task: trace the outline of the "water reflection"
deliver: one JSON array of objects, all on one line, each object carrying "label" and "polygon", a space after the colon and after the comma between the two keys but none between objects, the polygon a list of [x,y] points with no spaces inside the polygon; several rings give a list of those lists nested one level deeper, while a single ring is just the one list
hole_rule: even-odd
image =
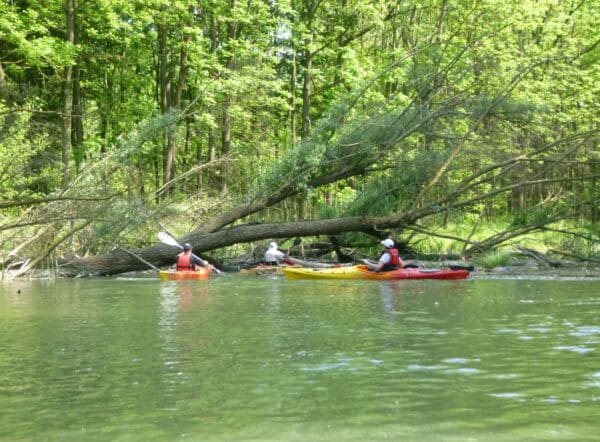
[{"label": "water reflection", "polygon": [[138,386],[151,395],[143,398],[148,403],[143,406],[157,406],[166,413],[180,413],[177,398],[181,389],[193,384],[193,373],[194,364],[189,355],[194,346],[193,339],[186,333],[188,313],[194,309],[194,299],[204,296],[202,289],[203,284],[189,284],[196,281],[162,281],[156,283],[155,288],[157,297],[148,299],[156,302],[156,307],[153,311],[155,318],[153,322],[148,324],[144,331],[148,336],[148,350],[138,370],[146,375],[141,377]]},{"label": "water reflection", "polygon": [[162,282],[160,286],[159,291],[161,298],[161,317],[168,322],[170,317],[175,316],[179,312],[183,312],[195,307],[195,302],[199,306],[203,305],[196,302],[199,298],[207,298],[209,293],[209,285],[204,281],[171,281],[169,282]]},{"label": "water reflection", "polygon": [[284,279],[219,277],[206,281],[163,282],[146,280],[96,281],[26,289],[25,297],[17,301],[7,289],[0,294],[0,394],[2,398],[1,440],[177,440],[185,437],[194,440],[445,440],[512,441],[544,439],[584,441],[596,438],[600,380],[596,354],[600,340],[598,284],[531,281],[474,281],[461,283],[402,281],[379,283],[356,281],[334,282],[288,281]]},{"label": "water reflection", "polygon": [[406,305],[403,298],[404,298],[403,287],[402,283],[398,281],[389,281],[391,282],[384,283],[380,285],[380,294],[383,305],[386,311],[393,312],[401,312],[406,311]]}]

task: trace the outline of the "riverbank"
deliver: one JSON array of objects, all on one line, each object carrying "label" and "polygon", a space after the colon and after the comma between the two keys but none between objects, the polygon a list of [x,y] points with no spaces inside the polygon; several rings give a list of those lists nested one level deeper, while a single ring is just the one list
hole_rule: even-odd
[{"label": "riverbank", "polygon": [[578,279],[586,278],[595,279],[600,279],[600,267],[596,266],[585,266],[578,268],[542,269],[536,269],[509,266],[490,269],[476,269],[470,273],[470,279],[477,279],[504,278],[531,278],[550,279],[554,278],[561,279],[569,279],[573,278]]},{"label": "riverbank", "polygon": [[[470,272],[469,279],[487,279],[514,278],[525,279],[530,278],[541,279],[564,278],[600,278],[600,263],[594,262],[564,262],[559,266],[553,267],[532,259],[513,260],[506,265],[489,268],[482,267],[473,262],[458,260],[405,260],[406,264],[417,266],[424,269],[445,268],[451,267],[468,269]],[[46,269],[32,271],[15,279],[12,271],[3,271],[1,280],[26,279],[48,279],[63,278],[59,271]],[[221,267],[226,274],[235,274],[240,272],[240,265],[231,265]],[[133,272],[139,274],[157,274],[154,270]],[[244,267],[255,267],[250,263],[245,263]]]},{"label": "riverbank", "polygon": [[406,260],[407,264],[416,265],[423,268],[441,268],[455,266],[471,266],[469,279],[510,278],[600,278],[600,263],[592,262],[576,262],[572,261],[564,262],[559,265],[554,267],[544,263],[531,259],[522,259],[520,260],[513,260],[506,265],[490,268],[486,268],[479,266],[475,263],[450,260],[429,261],[413,260]]}]

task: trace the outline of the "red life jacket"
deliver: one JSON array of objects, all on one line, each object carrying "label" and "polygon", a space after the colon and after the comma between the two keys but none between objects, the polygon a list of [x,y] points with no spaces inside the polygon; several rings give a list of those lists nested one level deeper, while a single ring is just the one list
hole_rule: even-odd
[{"label": "red life jacket", "polygon": [[196,270],[196,265],[191,262],[191,259],[192,255],[180,254],[177,258],[177,271],[183,271]]},{"label": "red life jacket", "polygon": [[396,266],[400,265],[400,261],[399,252],[397,249],[393,248],[392,249],[388,249],[388,251],[390,255],[390,260],[388,264],[395,266]]},{"label": "red life jacket", "polygon": [[394,269],[400,267],[400,258],[398,249],[394,248],[389,248],[391,249],[387,249],[382,252],[381,256],[386,253],[389,253],[390,257],[390,258],[389,262],[385,265],[383,270]]}]

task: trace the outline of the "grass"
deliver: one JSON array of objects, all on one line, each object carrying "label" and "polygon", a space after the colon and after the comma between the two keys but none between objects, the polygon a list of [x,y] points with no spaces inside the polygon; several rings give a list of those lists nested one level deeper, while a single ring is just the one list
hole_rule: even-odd
[{"label": "grass", "polygon": [[480,257],[476,259],[476,265],[482,268],[489,269],[508,266],[510,262],[512,257],[512,253],[504,250],[496,250]]}]

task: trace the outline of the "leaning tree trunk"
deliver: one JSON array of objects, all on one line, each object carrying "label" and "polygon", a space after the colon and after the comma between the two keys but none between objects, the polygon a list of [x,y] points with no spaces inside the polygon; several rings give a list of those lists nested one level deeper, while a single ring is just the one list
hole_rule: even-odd
[{"label": "leaning tree trunk", "polygon": [[[366,233],[383,235],[385,229],[407,225],[415,221],[403,215],[374,218],[360,217],[352,217],[335,219],[284,223],[272,223],[243,225],[221,230],[210,234],[195,232],[180,239],[180,243],[189,242],[193,245],[195,251],[199,256],[204,252],[235,244],[267,239],[296,237],[297,236],[332,235],[350,231],[361,231]],[[160,244],[146,248],[129,250],[117,249],[113,252],[89,257],[74,259],[61,265],[61,273],[66,276],[96,276],[117,274],[134,271],[147,270],[151,269],[148,263],[158,268],[174,264],[180,249],[171,246]]]}]

